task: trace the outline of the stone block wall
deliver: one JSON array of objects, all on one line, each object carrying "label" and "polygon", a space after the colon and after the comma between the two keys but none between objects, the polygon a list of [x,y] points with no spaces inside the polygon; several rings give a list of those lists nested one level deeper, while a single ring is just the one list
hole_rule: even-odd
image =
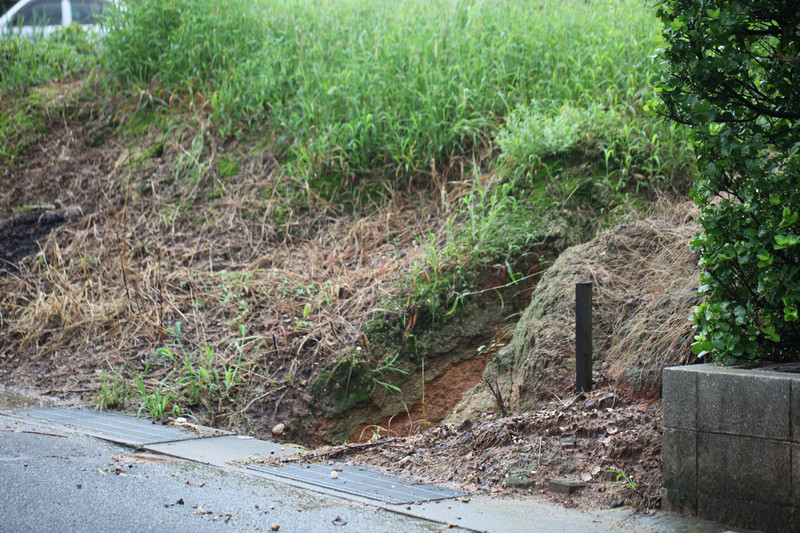
[{"label": "stone block wall", "polygon": [[722,367],[713,364],[665,368],[663,376],[663,502],[666,509],[721,521],[735,526],[770,531],[800,531],[800,374]]}]

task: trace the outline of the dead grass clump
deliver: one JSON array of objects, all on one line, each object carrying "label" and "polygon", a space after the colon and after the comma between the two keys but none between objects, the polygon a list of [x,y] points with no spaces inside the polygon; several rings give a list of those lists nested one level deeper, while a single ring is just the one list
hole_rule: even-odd
[{"label": "dead grass clump", "polygon": [[[320,203],[284,172],[271,154],[247,143],[227,145],[223,152],[200,126],[167,133],[155,130],[148,136],[97,144],[97,120],[77,124],[62,118],[52,123],[40,149],[21,154],[17,165],[5,170],[9,191],[0,196],[9,214],[18,203],[52,203],[65,197],[84,214],[52,232],[39,253],[21,262],[18,273],[0,278],[0,379],[60,395],[78,393],[89,399],[106,371],[132,382],[141,373],[148,394],[161,387],[168,391],[181,366],[213,353],[213,367],[221,373],[234,364],[241,369],[235,389],[221,405],[199,406],[194,412],[201,421],[249,429],[270,428],[274,422],[293,422],[295,406],[302,417],[310,413],[304,386],[338,349],[358,346],[364,327],[388,296],[395,296],[404,265],[411,264],[424,253],[413,239],[430,228],[427,205],[437,200],[396,195],[362,214],[337,212]],[[141,391],[131,391],[127,405],[135,410],[142,402]],[[155,355],[166,346],[175,360]],[[51,176],[67,174],[70,178],[55,182]]]},{"label": "dead grass clump", "polygon": [[533,294],[531,303],[516,328],[511,350],[490,366],[500,379],[504,393],[514,407],[528,409],[550,395],[574,384],[574,287],[576,282],[593,281],[593,341],[595,368],[605,363],[611,376],[637,391],[659,391],[661,369],[666,365],[685,363],[690,357],[691,323],[691,308],[699,303],[697,256],[690,251],[688,242],[699,229],[693,218],[696,210],[689,202],[670,208],[667,212],[608,230],[589,242],[566,250],[546,272]]}]

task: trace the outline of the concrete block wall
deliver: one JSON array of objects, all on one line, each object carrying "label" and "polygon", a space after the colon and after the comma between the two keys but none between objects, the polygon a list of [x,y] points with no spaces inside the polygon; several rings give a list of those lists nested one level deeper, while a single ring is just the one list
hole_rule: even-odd
[{"label": "concrete block wall", "polygon": [[666,509],[710,519],[717,519],[734,526],[769,531],[800,531],[800,374],[721,367],[712,364],[665,368],[663,375],[663,502]]}]

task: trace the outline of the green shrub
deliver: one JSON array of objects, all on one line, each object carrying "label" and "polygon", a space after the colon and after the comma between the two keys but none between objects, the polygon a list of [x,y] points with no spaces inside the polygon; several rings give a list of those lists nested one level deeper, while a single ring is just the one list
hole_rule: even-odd
[{"label": "green shrub", "polygon": [[701,253],[701,290],[708,298],[695,310],[694,319],[698,328],[693,351],[700,355],[708,353],[725,363],[753,359],[780,360],[800,359],[800,329],[797,322],[800,303],[800,124],[800,12],[795,1],[756,0],[746,3],[720,1],[662,0],[658,13],[665,25],[664,35],[668,44],[662,55],[669,65],[669,74],[662,79],[660,112],[693,127],[700,175],[692,192],[702,211],[700,222],[704,231],[691,244]]},{"label": "green shrub", "polygon": [[504,128],[499,131],[496,140],[505,157],[515,162],[518,167],[535,167],[539,159],[546,156],[557,155],[568,152],[585,139],[592,124],[591,119],[597,114],[597,110],[581,108],[571,104],[561,106],[548,102],[534,101],[527,105],[519,106],[508,118]]},{"label": "green shrub", "polygon": [[668,184],[682,188],[691,180],[693,159],[686,130],[675,123],[651,118],[637,102],[623,102],[607,103],[598,98],[584,98],[577,102],[558,103],[550,101],[535,100],[514,110],[495,136],[495,141],[502,152],[500,159],[506,170],[516,177],[536,173],[546,160],[574,152],[580,155],[582,164],[597,166],[589,172],[600,178],[618,194],[632,181],[645,180],[661,189]]}]

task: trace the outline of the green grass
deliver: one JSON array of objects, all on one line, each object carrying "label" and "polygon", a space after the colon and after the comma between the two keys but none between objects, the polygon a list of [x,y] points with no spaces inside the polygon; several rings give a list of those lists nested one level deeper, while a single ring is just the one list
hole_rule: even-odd
[{"label": "green grass", "polygon": [[93,397],[93,403],[98,410],[107,410],[123,406],[129,394],[129,386],[120,372],[107,372],[103,371],[101,375],[101,380],[94,392]]},{"label": "green grass", "polygon": [[273,383],[258,373],[258,365],[246,359],[245,352],[264,341],[262,336],[247,333],[244,325],[238,326],[238,333],[223,351],[217,352],[206,343],[192,348],[184,342],[181,323],[177,321],[165,330],[164,344],[153,352],[146,361],[129,359],[124,368],[102,372],[92,394],[92,402],[99,410],[128,407],[136,407],[138,415],[146,414],[154,418],[160,418],[165,416],[222,415],[236,418],[240,403],[254,384],[247,381],[255,376],[261,385]]},{"label": "green grass", "polygon": [[283,126],[304,147],[294,152],[319,175],[328,172],[342,177],[394,171],[406,176],[449,167],[455,158],[481,150],[502,120],[515,106],[537,99],[568,101],[609,99],[618,94],[632,97],[648,86],[656,70],[648,57],[654,50],[658,28],[647,8],[639,2],[601,2],[437,1],[405,0],[400,2],[335,0],[319,2],[267,2],[271,62],[261,79],[268,84],[266,103],[273,121]]},{"label": "green grass", "polygon": [[25,39],[11,36],[0,38],[0,95],[50,81],[71,79],[94,67],[98,61],[95,44],[90,41],[86,33],[79,26],[71,26],[61,30],[50,38]]},{"label": "green grass", "polygon": [[476,167],[469,179],[473,186],[452,207],[444,230],[437,232],[432,230],[417,239],[424,252],[423,258],[414,264],[402,281],[404,296],[409,296],[433,323],[437,323],[454,312],[464,299],[483,292],[483,288],[474,286],[479,272],[488,268],[502,271],[509,283],[516,284],[526,275],[517,272],[516,263],[527,254],[535,253],[536,245],[558,231],[556,216],[541,210],[539,205],[546,202],[538,193],[523,188],[523,180],[514,178],[494,186],[488,184]]},{"label": "green grass", "polygon": [[[286,170],[311,190],[328,199],[344,186],[365,182],[435,181],[452,177],[455,169],[489,153],[500,153],[507,170],[518,176],[537,172],[544,158],[588,148],[603,156],[605,172],[622,189],[632,178],[663,177],[670,181],[683,172],[681,131],[646,113],[642,104],[650,98],[661,67],[651,59],[660,42],[660,27],[648,4],[633,0],[516,1],[446,0],[264,0],[257,3],[235,0],[210,3],[197,0],[134,0],[110,17],[109,31],[100,48],[109,89],[131,93],[140,104],[186,108],[212,119],[214,135],[231,136],[254,128],[270,130],[284,150]],[[14,39],[0,41],[0,92],[73,76],[97,65],[96,48],[79,29],[69,28],[53,39],[29,41]],[[193,152],[190,148],[184,162],[190,175]]]},{"label": "green grass", "polygon": [[223,134],[234,134],[241,128],[264,123],[281,134],[296,163],[289,167],[299,176],[335,186],[378,176],[431,177],[431,168],[447,171],[454,161],[490,147],[498,127],[511,112],[532,102],[563,104],[601,114],[627,108],[644,117],[641,103],[649,98],[659,68],[651,59],[661,32],[648,4],[634,0],[600,1],[437,0],[265,0],[257,4],[234,0],[209,4],[195,0],[138,1],[120,16],[104,46],[106,68],[124,85],[136,83],[158,102],[188,97],[194,105],[206,105]]},{"label": "green grass", "polygon": [[38,38],[30,39],[8,36],[0,38],[0,165],[7,165],[22,151],[41,130],[45,115],[59,105],[67,105],[54,96],[57,90],[31,89],[51,81],[63,81],[78,78],[95,68],[98,59],[96,46],[89,39],[86,33],[79,26],[70,26],[59,31],[47,39]]},{"label": "green grass", "polygon": [[[522,1],[516,0],[263,0],[257,3],[229,0],[209,4],[198,0],[143,0],[116,14],[103,49],[106,69],[122,88],[147,104],[179,106],[210,117],[212,136],[235,136],[252,129],[267,130],[277,141],[285,172],[296,179],[296,191],[342,204],[352,197],[338,194],[365,185],[374,192],[415,182],[437,186],[446,180],[465,182],[471,189],[450,210],[445,240],[434,236],[422,243],[428,252],[406,281],[406,290],[438,316],[468,291],[476,266],[506,266],[556,230],[566,232],[565,241],[578,242],[657,189],[685,190],[692,177],[692,158],[683,129],[650,114],[643,104],[651,98],[662,66],[652,59],[659,45],[661,27],[648,3],[635,0]],[[204,170],[197,165],[208,139],[200,135],[180,158],[175,177],[190,179]],[[501,179],[484,180],[483,173],[501,175]]]}]

